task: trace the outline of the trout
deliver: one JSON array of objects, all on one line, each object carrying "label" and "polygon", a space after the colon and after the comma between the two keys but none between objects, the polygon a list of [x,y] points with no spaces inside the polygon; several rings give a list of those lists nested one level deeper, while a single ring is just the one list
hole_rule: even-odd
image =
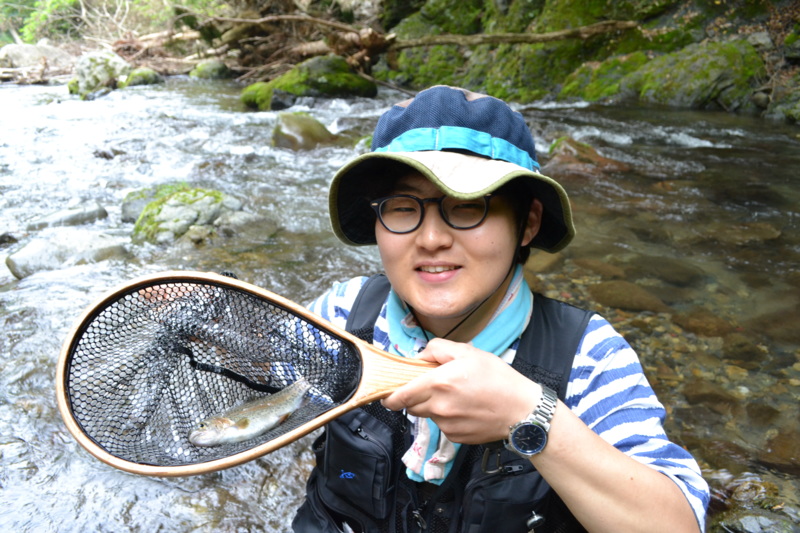
[{"label": "trout", "polygon": [[232,408],[221,414],[210,417],[202,421],[189,435],[189,441],[196,446],[214,446],[240,442],[254,438],[277,426],[302,405],[305,395],[312,386],[304,377],[291,385],[276,393],[264,398],[256,399]]}]

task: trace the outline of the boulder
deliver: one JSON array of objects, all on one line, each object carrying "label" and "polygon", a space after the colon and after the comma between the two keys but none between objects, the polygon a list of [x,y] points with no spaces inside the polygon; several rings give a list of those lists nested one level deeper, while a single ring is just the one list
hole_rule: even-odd
[{"label": "boulder", "polygon": [[40,271],[55,270],[75,265],[125,257],[127,253],[125,246],[127,239],[106,234],[100,231],[69,227],[56,230],[45,231],[6,257],[6,265],[15,277],[21,279]]},{"label": "boulder", "polygon": [[83,99],[91,99],[91,94],[116,88],[120,80],[126,78],[132,70],[130,65],[118,55],[110,51],[96,51],[84,55],[79,58],[75,68],[75,77],[69,84],[70,93],[79,95]]},{"label": "boulder", "polygon": [[676,52],[657,57],[620,81],[619,87],[622,94],[636,98],[643,102],[679,107],[702,109],[723,109],[731,111],[758,111],[751,99],[752,91],[767,75],[764,63],[756,49],[746,39],[727,42],[706,41],[690,45]]},{"label": "boulder", "polygon": [[75,63],[75,58],[59,48],[46,44],[46,41],[35,45],[29,44],[9,44],[0,48],[0,67],[7,68],[15,68],[38,67],[42,66],[44,61],[48,69],[53,69],[61,71],[68,71],[72,69]]},{"label": "boulder", "polygon": [[205,61],[200,63],[193,68],[189,74],[190,77],[200,79],[226,79],[231,77],[231,71],[227,65],[222,61],[218,59]]},{"label": "boulder", "polygon": [[332,133],[321,123],[307,113],[301,112],[293,113],[280,113],[272,134],[272,142],[274,146],[296,150],[303,150],[312,149],[320,145],[332,144],[337,140],[337,136]]},{"label": "boulder", "polygon": [[285,74],[266,83],[260,82],[244,89],[242,93],[242,102],[249,107],[260,110],[273,109],[273,95],[279,92],[298,97],[306,96],[311,97],[373,97],[377,95],[377,85],[355,73],[341,56],[331,55],[314,57],[299,64]]},{"label": "boulder", "polygon": [[[134,227],[132,238],[136,243],[149,242],[156,244],[163,244],[172,242],[181,237],[194,226],[210,226],[225,212],[242,210],[242,205],[240,201],[224,193],[218,191],[196,188],[182,189],[153,201],[148,204],[139,217]],[[195,233],[202,230],[194,229]]]},{"label": "boulder", "polygon": [[120,83],[120,88],[144,85],[152,85],[164,83],[164,78],[158,73],[152,69],[148,68],[136,68],[126,77],[124,81]]}]

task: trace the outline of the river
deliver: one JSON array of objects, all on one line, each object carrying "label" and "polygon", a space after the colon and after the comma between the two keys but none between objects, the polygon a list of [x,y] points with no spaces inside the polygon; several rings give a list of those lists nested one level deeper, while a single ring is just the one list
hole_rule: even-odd
[{"label": "river", "polygon": [[[235,84],[172,78],[163,86],[120,90],[88,103],[71,98],[63,86],[0,86],[0,235],[0,325],[0,528],[4,531],[287,531],[312,461],[308,438],[247,464],[200,477],[159,479],[124,473],[97,461],[74,442],[59,417],[54,390],[55,366],[62,343],[83,309],[111,288],[139,275],[172,269],[225,271],[299,302],[307,302],[333,282],[377,269],[377,254],[370,248],[346,248],[330,232],[327,217],[327,184],[334,171],[364,147],[325,147],[299,152],[270,146],[277,113],[244,111]],[[800,428],[800,354],[797,319],[800,306],[800,127],[755,118],[709,112],[539,103],[518,107],[530,124],[543,160],[554,141],[564,135],[588,144],[618,165],[609,174],[572,168],[562,179],[574,202],[578,237],[555,268],[540,273],[543,291],[597,308],[620,328],[640,354],[649,376],[671,416],[667,428],[673,438],[695,453],[714,489],[714,514],[735,510],[800,529],[800,453],[796,452]],[[85,227],[118,236],[131,234],[132,223],[121,221],[121,200],[131,191],[172,181],[216,189],[242,199],[246,210],[279,224],[280,232],[257,225],[199,247],[127,244],[124,258],[64,265],[17,280],[5,266],[5,258],[42,232],[74,239],[66,227],[28,230],[30,222],[65,208],[99,202],[110,215]],[[377,99],[302,101],[295,108],[311,113],[333,132],[368,136],[382,110],[406,95],[382,89]],[[638,312],[602,307],[591,298],[591,287],[607,279],[602,264],[657,295],[671,307],[668,313]],[[698,309],[730,326],[724,336],[699,332],[674,315],[696,317]]]}]

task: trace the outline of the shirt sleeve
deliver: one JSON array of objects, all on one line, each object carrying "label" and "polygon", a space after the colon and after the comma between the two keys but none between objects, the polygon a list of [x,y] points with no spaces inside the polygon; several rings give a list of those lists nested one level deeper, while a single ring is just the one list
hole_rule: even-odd
[{"label": "shirt sleeve", "polygon": [[362,276],[353,278],[347,281],[334,283],[332,287],[307,306],[310,311],[318,315],[332,323],[336,326],[344,329],[352,306],[361,288],[368,278]]},{"label": "shirt sleeve", "polygon": [[708,485],[702,477],[699,466],[689,452],[669,440],[663,428],[666,412],[646,378],[637,355],[624,338],[602,317],[594,315],[588,324],[574,361],[566,396],[565,404],[602,438],[626,454],[666,475],[679,486],[693,509],[701,530],[705,530],[706,511],[710,498]]}]

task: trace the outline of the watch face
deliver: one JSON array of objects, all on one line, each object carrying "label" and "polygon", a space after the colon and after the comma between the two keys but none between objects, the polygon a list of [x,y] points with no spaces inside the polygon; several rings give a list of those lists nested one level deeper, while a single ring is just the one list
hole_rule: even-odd
[{"label": "watch face", "polygon": [[511,436],[511,444],[520,452],[527,455],[532,455],[541,451],[546,443],[547,435],[545,429],[537,425],[528,423],[520,426],[516,428]]}]

